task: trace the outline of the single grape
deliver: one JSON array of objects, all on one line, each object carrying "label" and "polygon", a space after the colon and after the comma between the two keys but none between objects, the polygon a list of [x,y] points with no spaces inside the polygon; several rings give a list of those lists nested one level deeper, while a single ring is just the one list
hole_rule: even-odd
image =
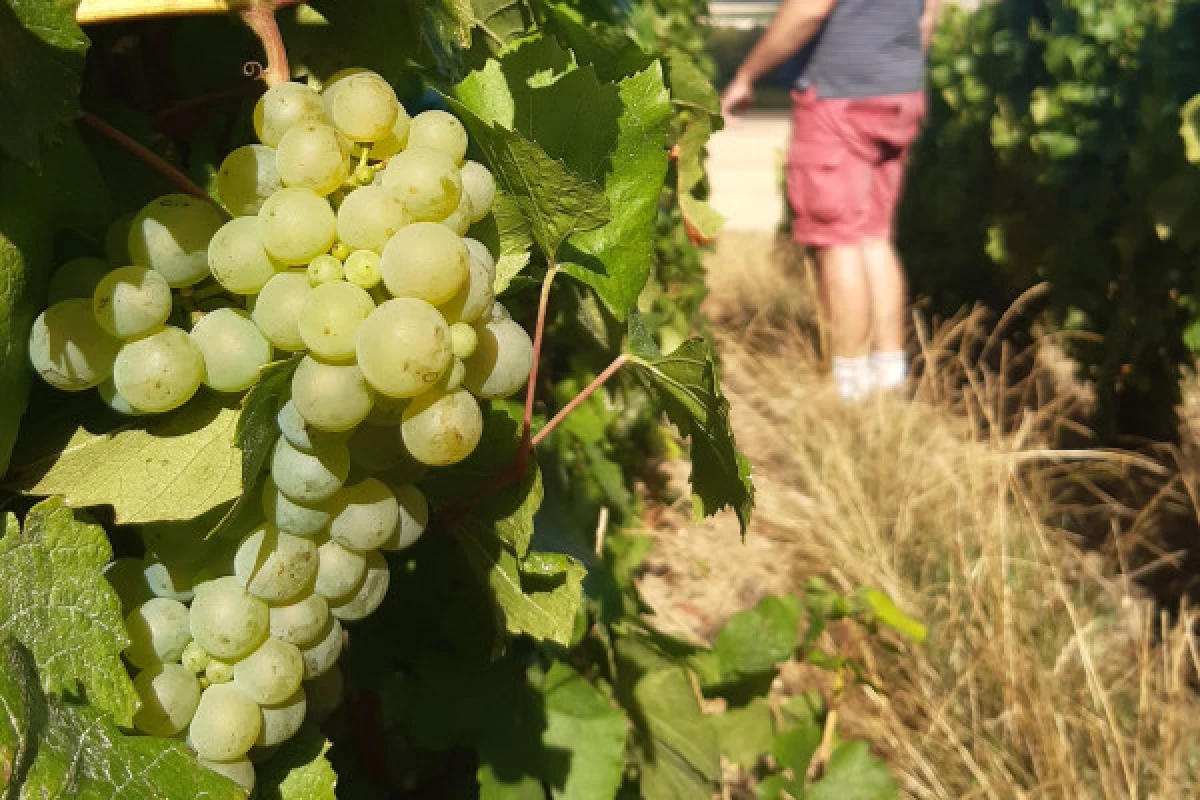
[{"label": "single grape", "polygon": [[145,579],[142,560],[137,558],[125,557],[116,559],[105,567],[103,574],[118,596],[124,613],[128,613],[154,596]]},{"label": "single grape", "polygon": [[57,389],[68,391],[81,391],[98,385],[108,380],[113,372],[114,364],[121,342],[108,334],[98,323],[93,313],[91,299],[78,298],[61,301],[42,312],[35,320],[30,333],[29,356],[33,367],[46,382]]},{"label": "single grape", "polygon": [[382,279],[381,266],[381,256],[372,250],[354,250],[345,262],[345,280],[364,289],[370,289],[379,285]]},{"label": "single grape", "polygon": [[448,216],[458,207],[462,193],[462,183],[458,168],[453,160],[442,152],[425,147],[412,147],[410,142],[410,147],[392,156],[383,172],[382,185],[398,193],[403,200],[409,216],[412,220],[435,222]]},{"label": "single grape", "polygon": [[273,480],[269,478],[264,482],[262,500],[264,516],[267,523],[275,525],[279,530],[297,536],[310,536],[324,529],[328,524],[331,514],[323,505],[313,508],[296,503],[277,489]]},{"label": "single grape", "polygon": [[268,638],[260,647],[234,665],[234,684],[259,705],[282,703],[299,689],[303,675],[303,660],[299,649],[294,645],[275,638]]},{"label": "single grape", "polygon": [[307,701],[307,712],[319,724],[341,705],[344,694],[344,680],[340,668],[335,664],[331,669],[318,677],[305,681],[304,685]]},{"label": "single grape", "polygon": [[271,346],[246,312],[229,307],[206,313],[192,328],[190,335],[203,357],[205,368],[205,384],[216,391],[227,392],[243,391],[251,387],[258,379],[260,370],[271,361]]},{"label": "single grape", "polygon": [[264,286],[258,296],[251,315],[254,322],[268,341],[273,345],[283,350],[293,351],[305,349],[299,330],[298,317],[312,288],[304,273],[289,271],[276,273]]},{"label": "single grape", "polygon": [[354,364],[343,365],[322,363],[306,355],[297,367],[292,379],[292,404],[310,426],[324,431],[341,432],[350,430],[364,420],[372,408],[373,396],[360,368]]},{"label": "single grape", "polygon": [[110,270],[110,265],[104,259],[85,257],[70,259],[55,271],[50,280],[47,293],[47,303],[53,305],[64,300],[76,298],[91,298],[97,286]]},{"label": "single grape", "polygon": [[330,623],[330,615],[327,600],[320,594],[313,592],[288,605],[273,606],[270,610],[270,628],[271,636],[299,647],[307,647],[317,642],[322,637]]},{"label": "single grape", "polygon": [[316,287],[325,284],[342,280],[344,276],[344,268],[341,261],[329,254],[321,254],[312,260],[307,267],[306,272],[310,285]]},{"label": "single grape", "polygon": [[344,546],[357,551],[373,550],[379,547],[390,537],[399,521],[399,503],[390,488],[377,479],[369,478],[356,484],[345,487],[335,495],[331,502],[333,514],[329,527],[330,536]]},{"label": "single grape", "polygon": [[381,253],[390,238],[408,223],[404,200],[398,193],[382,186],[367,185],[349,192],[342,201],[337,213],[337,233],[340,240],[353,249],[363,249]]},{"label": "single grape", "polygon": [[336,215],[326,199],[309,188],[291,187],[279,191],[267,199],[259,213],[261,239],[267,253],[284,264],[297,266],[306,265],[317,256],[328,251],[334,244],[336,237]]},{"label": "single grape", "polygon": [[265,200],[283,187],[276,165],[276,151],[262,144],[252,144],[236,148],[225,157],[216,176],[217,192],[230,213],[237,217],[257,214]]},{"label": "single grape", "polygon": [[325,116],[320,94],[307,86],[293,81],[272,86],[259,100],[254,110],[254,127],[261,142],[270,147],[277,147],[285,133],[300,122],[325,122]]},{"label": "single grape", "polygon": [[379,305],[360,327],[357,339],[357,361],[366,379],[375,390],[391,397],[413,397],[425,391],[435,384],[450,367],[453,356],[449,339],[448,327],[439,312],[426,302],[415,298],[397,298]]},{"label": "single grape", "polygon": [[339,600],[353,594],[361,586],[366,574],[366,555],[345,547],[335,540],[327,539],[318,548],[320,563],[318,570],[315,587],[315,593],[327,599]]},{"label": "single grape", "polygon": [[198,585],[190,611],[190,628],[193,639],[213,657],[224,660],[236,660],[255,650],[267,637],[269,626],[269,609],[264,602],[247,592],[235,576],[230,575]]},{"label": "single grape", "polygon": [[208,255],[210,269],[215,280],[232,293],[246,295],[259,293],[272,276],[286,267],[272,258],[265,249],[261,235],[261,222],[258,216],[242,216],[233,219],[223,225],[215,234],[209,244]]},{"label": "single grape", "polygon": [[379,161],[388,159],[403,150],[407,144],[409,130],[411,123],[411,118],[401,104],[396,119],[392,126],[391,131],[382,139],[374,143],[369,152],[369,158]]},{"label": "single grape", "polygon": [[191,602],[194,597],[194,581],[192,575],[179,567],[171,568],[161,561],[148,556],[143,565],[143,573],[146,584],[155,597],[170,599],[182,603]]},{"label": "single grape", "polygon": [[320,195],[327,195],[344,185],[350,173],[350,148],[345,139],[330,125],[318,122],[301,122],[289,129],[280,140],[277,151],[277,167],[281,180],[286,186],[310,189]]},{"label": "single grape", "polygon": [[460,121],[450,113],[439,110],[430,110],[418,114],[413,118],[409,130],[407,148],[429,148],[445,153],[456,165],[462,163],[468,146],[468,137],[465,129]]},{"label": "single grape", "polygon": [[[344,281],[337,281],[316,286],[307,297],[300,311],[298,322],[300,335],[305,345],[315,357],[330,361],[345,361],[353,359],[355,352],[355,337],[360,326],[367,318],[375,307],[374,302],[365,289]],[[303,409],[297,403],[297,407],[303,414]]]},{"label": "single grape", "polygon": [[461,238],[443,225],[432,223],[415,223],[401,229],[388,242],[382,253],[381,268],[384,284],[394,297],[414,297],[435,305],[449,301],[466,285],[468,278],[469,251]]},{"label": "single grape", "polygon": [[440,224],[450,229],[458,236],[462,237],[466,235],[471,224],[472,209],[469,196],[464,192],[459,204],[451,214],[441,220]]},{"label": "single grape", "polygon": [[130,266],[116,269],[106,275],[97,286],[93,296],[93,311],[102,328],[114,336],[125,339],[139,336],[165,323],[172,309],[172,296],[170,287],[161,274],[145,267]]},{"label": "single grape", "polygon": [[471,223],[480,222],[491,210],[496,196],[496,186],[494,177],[488,168],[475,161],[468,161],[463,164],[460,171],[464,194],[470,197],[471,205]]},{"label": "single grape", "polygon": [[[367,421],[359,425],[348,440],[348,446],[352,463],[356,466],[371,473],[385,471],[400,464],[406,455],[396,433],[395,427],[398,422],[383,426],[371,424]],[[376,405],[385,397],[381,395],[376,399]]]},{"label": "single grape", "polygon": [[344,242],[336,241],[331,249],[332,256],[343,262],[349,257],[351,250]]},{"label": "single grape", "polygon": [[277,428],[293,447],[306,453],[310,453],[346,440],[346,433],[324,431],[313,426],[299,413],[293,401],[289,399],[281,409],[276,418]]},{"label": "single grape", "polygon": [[533,358],[533,344],[527,332],[512,319],[502,319],[476,325],[478,344],[473,354],[464,361],[466,368],[465,385],[477,396],[485,398],[497,398],[506,397],[518,391],[527,381]]},{"label": "single grape", "polygon": [[472,395],[464,389],[448,392],[435,388],[415,398],[406,410],[401,428],[404,443],[415,458],[429,466],[443,466],[459,462],[470,455],[482,436],[483,418],[478,403]]},{"label": "single grape", "polygon": [[294,501],[305,504],[319,503],[332,497],[344,483],[349,473],[349,453],[344,442],[331,443],[310,454],[297,450],[281,437],[275,447],[272,460],[272,477],[280,491]]},{"label": "single grape", "polygon": [[139,673],[132,682],[142,704],[135,714],[133,720],[136,729],[153,736],[168,737],[183,731],[189,724],[198,706],[201,693],[200,686],[194,674],[178,664],[169,663],[154,665]]},{"label": "single grape", "polygon": [[129,249],[129,234],[136,215],[134,212],[127,212],[117,217],[109,226],[106,231],[104,245],[105,257],[109,265],[117,264],[124,265],[132,263],[132,259]]},{"label": "single grape", "polygon": [[132,222],[128,242],[129,251],[134,264],[154,269],[162,275],[173,288],[192,286],[209,275],[208,250],[210,240],[225,221],[217,207],[210,202],[186,194],[170,194],[156,199],[143,208]]},{"label": "single grape", "polygon": [[427,527],[429,516],[428,504],[423,494],[414,486],[410,484],[392,487],[399,506],[398,522],[390,537],[381,546],[382,550],[396,551],[405,549],[413,545],[423,533]]},{"label": "single grape", "polygon": [[233,680],[234,670],[234,663],[210,657],[208,663],[205,668],[205,678],[209,684],[217,684],[228,683]]},{"label": "single grape", "polygon": [[231,761],[244,756],[254,744],[258,737],[262,726],[262,715],[258,705],[232,683],[223,683],[210,686],[202,692],[198,706],[189,728],[189,738],[197,753],[202,758],[217,761]]},{"label": "single grape", "polygon": [[311,680],[324,674],[335,665],[340,654],[342,646],[342,627],[339,621],[335,618],[324,637],[317,643],[307,648],[302,649],[305,667],[304,680]]},{"label": "single grape", "polygon": [[458,322],[450,326],[452,350],[456,358],[465,359],[473,355],[478,343],[478,336],[474,327],[464,322]]},{"label": "single grape", "polygon": [[177,601],[166,598],[153,597],[136,608],[126,617],[125,624],[130,641],[125,651],[126,658],[133,665],[145,670],[157,664],[178,661],[190,639],[187,607]]},{"label": "single grape", "polygon": [[[409,403],[409,398],[395,398],[384,395],[376,395],[371,411],[365,421],[374,426],[398,426],[402,421],[403,410]],[[356,433],[350,438],[352,443],[360,437]],[[355,445],[351,444],[352,452]]]},{"label": "single grape", "polygon": [[197,643],[193,639],[185,648],[181,656],[181,665],[193,674],[199,674],[204,673],[211,660],[209,654]]},{"label": "single grape", "polygon": [[113,411],[124,416],[138,416],[143,413],[134,408],[117,390],[113,381],[110,379],[96,387],[101,400]]},{"label": "single grape", "polygon": [[463,241],[469,253],[468,269],[469,273],[467,283],[453,298],[442,305],[440,309],[448,322],[476,322],[487,314],[494,304],[495,262],[485,245],[472,238],[464,238]]},{"label": "single grape", "polygon": [[255,747],[273,747],[291,738],[300,728],[304,721],[307,711],[306,691],[299,686],[291,695],[278,704],[262,705],[263,725]]},{"label": "single grape", "polygon": [[178,328],[167,326],[152,334],[126,343],[119,350],[113,368],[113,378],[116,389],[134,408],[147,413],[160,413],[179,407],[193,396],[201,384],[205,371],[203,355],[188,334]]},{"label": "single grape", "polygon": [[256,783],[256,777],[254,765],[248,758],[243,757],[229,761],[217,761],[200,758],[198,762],[204,767],[223,776],[242,787],[247,793],[251,793]]},{"label": "single grape", "polygon": [[269,603],[289,603],[298,599],[311,588],[317,572],[318,561],[316,544],[310,539],[281,532],[265,523],[246,536],[237,549],[234,560],[234,575],[250,594]]},{"label": "single grape", "polygon": [[391,133],[400,109],[400,105],[392,88],[383,78],[373,72],[363,72],[346,77],[329,88],[326,105],[330,119],[339,132],[352,141],[361,142],[373,142],[383,140]]},{"label": "single grape", "polygon": [[463,386],[466,372],[464,364],[462,360],[456,357],[453,362],[450,370],[445,378],[443,387],[445,391],[451,392],[456,390]]},{"label": "single grape", "polygon": [[331,600],[331,614],[340,621],[354,621],[361,620],[375,611],[383,603],[390,581],[390,572],[387,562],[379,552],[373,551],[366,554],[366,575],[362,584],[354,594],[339,603]]}]

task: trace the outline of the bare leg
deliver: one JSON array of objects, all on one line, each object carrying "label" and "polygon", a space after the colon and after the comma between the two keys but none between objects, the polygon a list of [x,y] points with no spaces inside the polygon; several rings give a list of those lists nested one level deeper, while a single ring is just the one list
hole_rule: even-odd
[{"label": "bare leg", "polygon": [[906,297],[907,291],[905,275],[897,253],[889,239],[871,238],[863,241],[861,248],[866,280],[870,288],[873,349],[878,352],[896,352],[905,350],[906,338]]},{"label": "bare leg", "polygon": [[821,248],[816,251],[823,303],[829,324],[831,355],[835,357],[850,358],[866,357],[870,351],[872,307],[871,292],[862,251],[858,245]]}]

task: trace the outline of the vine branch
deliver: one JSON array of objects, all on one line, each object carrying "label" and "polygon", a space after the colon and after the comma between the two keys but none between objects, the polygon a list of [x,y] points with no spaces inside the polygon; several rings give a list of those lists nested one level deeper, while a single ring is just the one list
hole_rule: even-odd
[{"label": "vine branch", "polygon": [[209,202],[213,202],[206,192],[185,174],[148,148],[103,120],[88,112],[83,112],[81,118],[82,122],[142,160],[159,173],[168,181],[181,191]]},{"label": "vine branch", "polygon": [[535,448],[573,411],[603,385],[625,364],[631,360],[631,356],[625,352],[615,358],[608,366],[579,393],[568,402],[531,440],[531,446]]}]

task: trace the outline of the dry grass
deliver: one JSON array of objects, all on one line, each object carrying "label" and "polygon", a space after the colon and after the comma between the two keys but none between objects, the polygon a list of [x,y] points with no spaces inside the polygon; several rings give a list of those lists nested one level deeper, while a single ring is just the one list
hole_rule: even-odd
[{"label": "dry grass", "polygon": [[[1038,348],[1012,353],[981,314],[965,316],[921,337],[921,374],[914,403],[882,399],[852,409],[841,405],[820,375],[807,292],[794,267],[778,268],[774,245],[760,242],[754,267],[753,248],[745,240],[735,248],[739,261],[716,261],[713,272],[715,319],[740,443],[754,461],[760,503],[746,554],[726,521],[689,527],[661,537],[658,558],[665,567],[644,581],[644,590],[664,621],[677,630],[705,636],[727,615],[803,575],[824,574],[843,589],[876,585],[930,624],[929,642],[897,654],[864,642],[864,656],[887,695],[868,690],[847,710],[849,733],[867,737],[889,759],[906,795],[915,798],[1140,798],[1166,800],[1200,797],[1200,700],[1195,693],[1200,660],[1195,611],[1162,614],[1119,569],[1125,542],[1150,540],[1154,508],[1124,509],[1095,490],[1136,473],[1172,485],[1162,466],[1130,453],[1056,449],[1059,433],[1073,426],[1074,395],[1063,392],[1063,371],[1045,363]],[[1102,518],[1112,533],[1108,548],[1085,553],[1059,524],[1083,517]]]}]

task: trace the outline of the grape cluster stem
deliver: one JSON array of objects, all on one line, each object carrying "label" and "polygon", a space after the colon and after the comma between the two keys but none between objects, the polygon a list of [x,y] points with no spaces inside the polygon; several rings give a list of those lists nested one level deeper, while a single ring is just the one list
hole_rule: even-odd
[{"label": "grape cluster stem", "polygon": [[182,172],[151,150],[103,120],[88,112],[82,112],[81,121],[98,133],[111,140],[137,157],[154,169],[175,187],[181,191],[209,202],[214,202],[202,189]]},{"label": "grape cluster stem", "polygon": [[275,15],[278,8],[294,4],[298,0],[270,0],[267,2],[255,3],[240,9],[238,13],[241,19],[261,41],[267,61],[259,77],[269,86],[274,86],[290,80],[290,68],[287,54]]}]

